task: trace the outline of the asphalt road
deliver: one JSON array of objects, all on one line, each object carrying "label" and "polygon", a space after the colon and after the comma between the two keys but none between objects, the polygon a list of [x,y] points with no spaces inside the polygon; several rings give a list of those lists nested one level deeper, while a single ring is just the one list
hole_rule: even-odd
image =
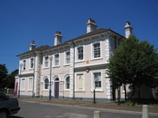
[{"label": "asphalt road", "polygon": [[[142,117],[140,112],[122,111],[112,110],[108,110],[93,108],[80,107],[76,106],[77,107],[65,105],[58,105],[46,103],[42,103],[28,102],[19,101],[21,109],[18,114],[15,115],[10,117],[11,118],[93,118],[94,111],[100,111],[101,113],[101,118],[140,118]],[[158,115],[151,114],[150,113],[149,118],[158,118]]]}]

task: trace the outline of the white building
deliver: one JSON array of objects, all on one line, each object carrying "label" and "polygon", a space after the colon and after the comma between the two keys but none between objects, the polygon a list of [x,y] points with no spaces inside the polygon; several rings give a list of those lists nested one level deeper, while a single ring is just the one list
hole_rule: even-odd
[{"label": "white building", "polygon": [[103,28],[97,29],[97,25],[96,25],[94,20],[88,18],[87,27],[87,33],[85,34],[62,43],[62,36],[61,32],[57,32],[54,36],[54,46],[41,46],[36,48],[34,40],[31,44],[29,51],[18,55],[19,59],[19,75],[17,78],[16,88],[17,92],[20,96],[24,96],[49,97],[49,91],[51,88],[51,94],[52,98],[64,98],[87,99],[93,99],[93,90],[96,89],[96,99],[101,100],[112,100],[112,93],[110,80],[107,77],[106,71],[109,58],[112,56],[114,51],[121,42],[122,39],[127,38],[131,35],[132,31],[132,27],[131,27],[129,22],[126,23],[125,27],[125,37],[110,29],[105,29]]}]

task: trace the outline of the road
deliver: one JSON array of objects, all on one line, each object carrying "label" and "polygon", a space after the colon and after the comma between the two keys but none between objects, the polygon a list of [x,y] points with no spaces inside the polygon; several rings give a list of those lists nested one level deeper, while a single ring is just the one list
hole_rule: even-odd
[{"label": "road", "polygon": [[[101,118],[140,118],[142,117],[140,112],[123,111],[111,110],[98,109],[94,108],[88,108],[75,106],[58,105],[45,103],[41,103],[29,102],[19,101],[19,102],[21,109],[18,114],[15,115],[10,117],[11,118],[93,118],[94,111],[101,111]],[[150,113],[149,118],[158,118],[158,115],[152,114],[151,115]]]}]

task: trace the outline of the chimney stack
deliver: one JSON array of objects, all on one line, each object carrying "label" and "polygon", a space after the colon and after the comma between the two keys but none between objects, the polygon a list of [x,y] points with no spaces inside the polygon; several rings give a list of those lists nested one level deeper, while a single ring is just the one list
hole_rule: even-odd
[{"label": "chimney stack", "polygon": [[132,29],[134,29],[130,26],[130,22],[128,21],[127,20],[125,27],[124,25],[125,33],[125,37],[128,38],[129,38],[130,35],[132,35]]},{"label": "chimney stack", "polygon": [[61,32],[57,31],[54,36],[54,46],[55,46],[62,43],[62,37]]},{"label": "chimney stack", "polygon": [[96,30],[97,26],[95,23],[95,21],[90,18],[89,17],[87,24],[87,33],[91,32],[95,30]]},{"label": "chimney stack", "polygon": [[35,46],[35,41],[32,41],[30,45],[29,51],[30,50],[31,50],[35,49],[36,45]]}]

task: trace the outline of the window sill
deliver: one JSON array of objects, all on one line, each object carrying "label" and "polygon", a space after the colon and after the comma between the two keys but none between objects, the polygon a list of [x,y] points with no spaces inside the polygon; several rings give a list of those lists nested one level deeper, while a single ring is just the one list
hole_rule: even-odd
[{"label": "window sill", "polygon": [[44,89],[43,92],[48,92],[50,90],[48,89]]},{"label": "window sill", "polygon": [[85,90],[75,90],[75,92],[83,92],[84,94]]},{"label": "window sill", "polygon": [[43,69],[49,69],[49,67],[43,67]]},{"label": "window sill", "polygon": [[64,64],[64,68],[66,66],[70,66],[70,64]]},{"label": "window sill", "polygon": [[103,58],[101,57],[97,58],[93,58],[89,61],[101,60],[103,60]]},{"label": "window sill", "polygon": [[86,61],[83,60],[79,60],[75,61],[75,63],[82,63]]},{"label": "window sill", "polygon": [[[95,92],[103,92],[103,90],[101,89],[95,89]],[[91,90],[91,92],[94,92],[94,90]]]},{"label": "window sill", "polygon": [[69,89],[65,89],[65,92],[69,92],[71,90]]},{"label": "window sill", "polygon": [[61,66],[59,65],[55,66],[52,67],[54,68],[59,68]]}]

